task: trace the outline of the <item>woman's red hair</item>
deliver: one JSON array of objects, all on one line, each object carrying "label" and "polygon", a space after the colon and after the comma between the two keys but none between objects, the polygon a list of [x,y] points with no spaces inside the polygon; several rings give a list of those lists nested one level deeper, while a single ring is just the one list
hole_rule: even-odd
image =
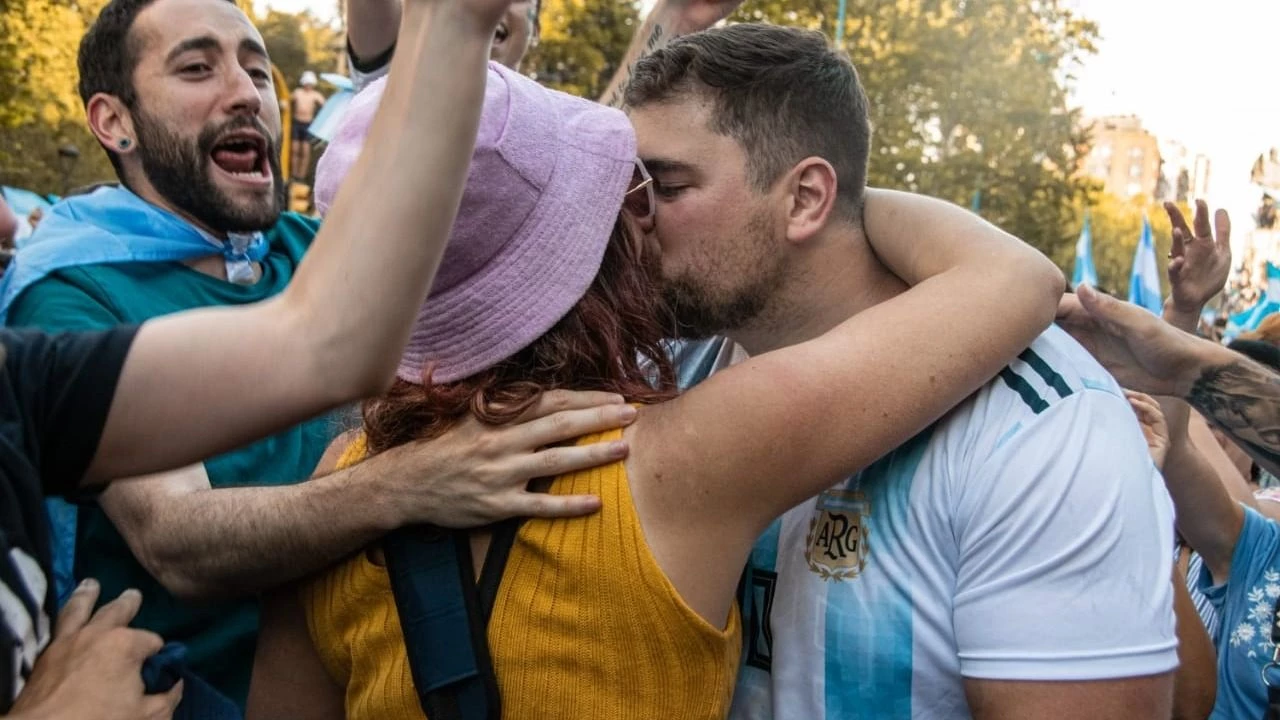
[{"label": "woman's red hair", "polygon": [[[555,326],[523,350],[489,369],[454,383],[431,384],[429,366],[424,368],[422,384],[397,380],[387,393],[364,404],[363,419],[371,454],[415,440],[437,438],[469,415],[494,426],[512,422],[537,402],[544,392],[557,389],[602,391],[620,394],[630,402],[653,403],[676,396],[674,371],[662,344],[670,327],[658,289],[659,268],[655,252],[645,253],[621,218],[612,232],[599,272],[585,295]],[[642,368],[642,358],[648,358],[652,364]]]}]

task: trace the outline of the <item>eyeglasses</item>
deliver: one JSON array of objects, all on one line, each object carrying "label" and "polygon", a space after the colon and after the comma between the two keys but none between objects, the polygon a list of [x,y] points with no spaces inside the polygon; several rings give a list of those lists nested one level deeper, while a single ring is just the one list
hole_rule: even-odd
[{"label": "eyeglasses", "polygon": [[654,190],[654,181],[641,160],[637,157],[631,185],[624,196],[622,209],[637,219],[646,222],[651,222],[656,214],[656,204]]}]

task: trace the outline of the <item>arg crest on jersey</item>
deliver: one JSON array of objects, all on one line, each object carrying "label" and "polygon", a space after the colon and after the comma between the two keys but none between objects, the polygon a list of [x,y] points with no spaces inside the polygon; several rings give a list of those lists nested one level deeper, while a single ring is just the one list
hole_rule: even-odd
[{"label": "arg crest on jersey", "polygon": [[870,503],[861,491],[840,490],[832,489],[819,496],[806,540],[805,556],[809,569],[824,580],[841,581],[857,577],[866,567],[869,550],[868,546]]}]

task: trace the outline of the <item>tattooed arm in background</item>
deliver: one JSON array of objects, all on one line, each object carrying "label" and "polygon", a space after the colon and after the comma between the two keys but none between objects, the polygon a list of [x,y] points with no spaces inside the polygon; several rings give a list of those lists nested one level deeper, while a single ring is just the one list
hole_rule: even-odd
[{"label": "tattooed arm in background", "polygon": [[616,73],[598,101],[613,107],[623,107],[624,94],[631,77],[633,67],[641,58],[668,44],[673,38],[709,28],[728,16],[741,4],[742,0],[658,0],[634,38]]},{"label": "tattooed arm in background", "polygon": [[1228,362],[1219,361],[1205,366],[1184,398],[1214,425],[1229,435],[1261,466],[1274,474],[1280,473],[1280,376],[1269,369],[1227,349],[1227,353],[1235,356]]},{"label": "tattooed arm in background", "polygon": [[1059,309],[1058,323],[1084,345],[1127,388],[1151,394],[1183,398],[1213,425],[1229,434],[1258,463],[1272,473],[1280,473],[1280,376],[1242,355],[1217,344],[1180,331],[1144,309],[1101,294],[1084,285],[1073,295],[1065,295]]}]

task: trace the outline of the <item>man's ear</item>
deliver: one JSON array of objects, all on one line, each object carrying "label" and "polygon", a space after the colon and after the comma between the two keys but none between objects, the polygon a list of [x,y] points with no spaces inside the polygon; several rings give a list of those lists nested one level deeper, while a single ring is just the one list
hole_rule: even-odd
[{"label": "man's ear", "polygon": [[86,113],[90,130],[102,145],[119,155],[131,154],[137,146],[137,139],[131,112],[118,97],[104,93],[98,93],[91,97],[86,105]]},{"label": "man's ear", "polygon": [[796,164],[784,179],[788,206],[786,237],[789,242],[803,244],[823,229],[827,224],[837,202],[838,180],[835,170],[830,163],[820,157],[808,157]]}]

